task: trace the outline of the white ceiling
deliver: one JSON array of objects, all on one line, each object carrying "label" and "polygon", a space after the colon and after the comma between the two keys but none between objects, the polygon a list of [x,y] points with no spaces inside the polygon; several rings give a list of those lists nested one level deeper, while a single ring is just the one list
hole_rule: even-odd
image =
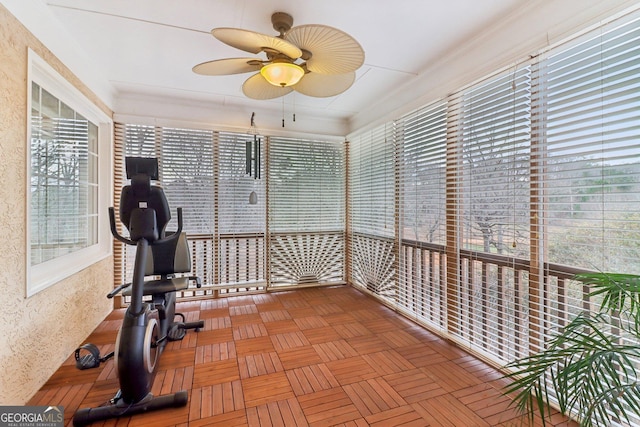
[{"label": "white ceiling", "polygon": [[[239,111],[257,111],[258,122],[262,111],[279,118],[283,109],[288,113],[295,112],[297,117],[314,116],[348,123],[365,112],[373,110],[378,117],[387,109],[396,107],[394,100],[421,94],[398,95],[400,89],[411,88],[412,83],[427,79],[427,70],[444,57],[474,44],[475,40],[524,10],[531,11],[540,5],[565,2],[568,13],[577,6],[592,7],[603,0],[155,0],[42,0],[46,7],[75,41],[80,52],[115,90],[116,98],[128,99],[151,96],[155,99],[191,100],[203,105]],[[215,27],[237,27],[276,36],[270,20],[271,14],[277,10],[293,15],[295,26],[305,24],[322,24],[341,29],[357,39],[365,51],[364,65],[357,71],[355,84],[343,94],[327,98],[314,98],[292,93],[281,99],[259,101],[245,98],[240,87],[249,74],[226,76],[204,76],[193,73],[191,69],[196,64],[209,60],[252,55],[223,44],[209,33]],[[610,3],[626,3],[621,0],[606,0]],[[560,16],[548,24],[556,26]]]}]

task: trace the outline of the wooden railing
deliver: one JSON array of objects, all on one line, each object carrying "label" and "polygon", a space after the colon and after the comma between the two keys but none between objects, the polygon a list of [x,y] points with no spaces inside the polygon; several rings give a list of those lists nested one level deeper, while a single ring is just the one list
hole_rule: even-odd
[{"label": "wooden railing", "polygon": [[[313,284],[335,284],[344,283],[344,268],[345,238],[344,231],[328,231],[324,232],[292,233],[275,233],[271,235],[270,248],[270,268],[267,267],[267,259],[265,235],[261,233],[240,233],[221,235],[216,239],[213,234],[189,235],[188,240],[190,245],[192,269],[190,275],[199,277],[203,287],[197,288],[193,282],[189,289],[176,293],[179,301],[217,297],[223,295],[237,295],[265,291],[268,285],[274,287],[282,287]],[[125,247],[123,281],[131,277],[135,253],[135,247]],[[266,274],[270,274],[269,281]]]},{"label": "wooden railing", "polygon": [[[501,255],[481,253],[463,250],[459,252],[458,271],[448,272],[445,246],[407,240],[401,242],[398,249],[393,239],[354,233],[350,240],[352,281],[406,314],[438,330],[454,332],[459,339],[501,360],[509,360],[526,354],[530,347],[530,331],[533,324],[545,334],[566,324],[572,313],[591,307],[587,289],[571,278],[584,270],[546,263],[541,271],[542,283],[537,285],[542,305],[532,307],[530,296],[530,261]],[[203,286],[199,289],[193,287],[179,293],[178,297],[183,300],[207,298],[264,291],[267,286],[266,246],[264,234],[247,234],[220,235],[217,243],[212,235],[189,235],[193,273],[201,278]],[[272,236],[272,255],[275,270],[270,273],[277,286],[304,283],[311,273],[315,279],[342,282],[344,233],[307,233],[303,234],[280,234]],[[291,256],[296,246],[307,251],[313,248],[324,251],[325,257],[315,259],[313,264],[304,264],[303,260]],[[447,285],[455,282],[457,302],[456,310],[447,310]]]},{"label": "wooden railing", "polygon": [[[195,282],[186,290],[177,292],[178,301],[216,297],[228,294],[244,294],[262,291],[266,290],[265,265],[265,251],[264,234],[243,233],[245,234],[220,235],[217,243],[212,234],[189,235],[188,239],[190,247],[192,268],[190,275],[200,277],[202,288],[196,288]],[[135,254],[135,247],[125,246],[123,280],[131,277]],[[122,303],[126,304],[129,302],[127,297]]]},{"label": "wooden railing", "polygon": [[[458,271],[453,273],[455,277],[447,277],[451,272],[446,271],[446,252],[443,246],[405,240],[401,243],[399,260],[398,305],[422,320],[440,329],[448,329],[448,323],[456,323],[456,335],[463,341],[503,361],[527,355],[531,346],[530,331],[534,323],[545,335],[566,325],[570,316],[591,306],[588,291],[583,284],[572,279],[575,274],[587,271],[555,264],[544,264],[541,271],[542,283],[537,284],[530,282],[531,272],[529,261],[502,255],[482,253],[463,250],[459,251]],[[453,280],[457,285],[457,313],[446,313],[446,292],[447,280]],[[538,294],[542,297],[540,306],[530,304],[531,286],[539,286]],[[416,301],[423,302],[418,307]]]},{"label": "wooden railing", "polygon": [[[555,264],[544,264],[540,271],[541,283],[532,283],[530,261],[497,254],[490,254],[461,250],[458,254],[457,271],[447,271],[447,253],[444,246],[407,240],[400,241],[397,257],[385,255],[395,246],[391,239],[366,235],[352,236],[352,279],[355,285],[360,286],[407,315],[488,355],[500,361],[506,361],[529,354],[532,344],[530,329],[540,330],[543,336],[565,325],[571,316],[580,310],[592,308],[587,289],[579,282],[572,279],[575,274],[587,271]],[[376,261],[358,259],[361,245],[368,245],[369,249],[379,248]],[[455,290],[456,309],[447,309],[447,288]],[[390,270],[397,271],[397,275],[384,275],[386,283],[368,280],[377,277],[376,272]],[[537,287],[535,294],[540,296],[540,304],[533,303],[530,287]],[[381,258],[387,265],[380,266]],[[392,268],[397,262],[397,270]]]},{"label": "wooden railing", "polygon": [[266,290],[265,265],[265,238],[263,233],[238,233],[236,234],[220,235],[217,244],[213,235],[190,235],[189,240],[191,247],[192,273],[202,279],[202,288],[198,289],[191,288],[178,294],[178,298],[183,300],[192,298],[215,297],[224,294],[239,294]]}]

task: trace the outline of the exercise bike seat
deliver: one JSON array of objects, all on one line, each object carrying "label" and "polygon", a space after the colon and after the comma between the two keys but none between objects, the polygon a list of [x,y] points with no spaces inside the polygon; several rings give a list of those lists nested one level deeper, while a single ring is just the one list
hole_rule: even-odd
[{"label": "exercise bike seat", "polygon": [[[150,295],[156,295],[188,289],[189,277],[178,277],[174,278],[151,280],[145,282],[143,290],[143,295],[147,296]],[[131,285],[122,291],[122,294],[126,296],[131,296],[132,292]]]},{"label": "exercise bike seat", "polygon": [[[160,276],[160,279],[145,280],[143,288],[143,295],[154,295],[183,290],[188,288],[190,277],[176,277],[175,273],[189,273],[191,270],[191,260],[189,246],[187,239],[186,233],[183,232],[175,238],[160,244],[152,244],[147,256],[145,276]],[[132,291],[131,285],[123,289],[123,295],[130,296]]]}]

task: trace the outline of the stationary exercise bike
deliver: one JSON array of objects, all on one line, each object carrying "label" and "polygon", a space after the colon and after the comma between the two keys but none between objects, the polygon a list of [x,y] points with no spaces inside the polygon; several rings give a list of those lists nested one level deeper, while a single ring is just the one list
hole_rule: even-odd
[{"label": "stationary exercise bike", "polygon": [[[182,232],[183,222],[181,207],[177,209],[178,229],[172,233],[164,232],[171,216],[168,204],[161,186],[151,186],[151,180],[158,180],[158,164],[156,158],[127,157],[126,162],[126,172],[131,184],[122,188],[120,203],[120,219],[129,231],[129,238],[120,235],[116,227],[114,208],[109,209],[111,231],[115,238],[127,244],[136,246],[136,252],[132,282],[118,287],[106,296],[111,299],[120,292],[131,299],[116,339],[115,351],[101,358],[96,345],[86,344],[77,349],[75,355],[77,369],[87,369],[96,367],[113,356],[121,388],[107,405],[94,408],[84,408],[77,411],[73,419],[74,426],[86,425],[97,421],[170,407],[186,406],[188,398],[186,391],[155,397],[150,393],[161,355],[168,341],[183,339],[188,328],[198,330],[204,326],[204,321],[184,322],[185,316],[175,312],[176,297],[174,292],[186,289],[193,280],[199,288],[201,284],[197,276],[176,277],[175,273],[187,273],[191,271],[190,254],[186,234]],[[145,281],[145,276],[160,276],[159,279]]]}]

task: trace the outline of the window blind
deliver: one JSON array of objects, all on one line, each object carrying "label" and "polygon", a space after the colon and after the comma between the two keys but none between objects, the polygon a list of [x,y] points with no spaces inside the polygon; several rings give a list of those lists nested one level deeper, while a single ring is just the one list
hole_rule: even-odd
[{"label": "window blind", "polygon": [[395,234],[395,161],[394,132],[393,124],[387,124],[354,136],[350,138],[350,216],[351,228],[355,232],[393,238]]},{"label": "window blind", "polygon": [[124,148],[116,150],[116,172],[119,176],[116,182],[116,205],[119,200],[120,189],[126,184],[124,165],[124,157],[130,156],[158,158],[159,168],[159,180],[156,184],[162,186],[170,206],[172,219],[166,230],[177,229],[177,219],[176,208],[183,207],[184,230],[191,235],[212,234],[214,219],[214,210],[213,206],[214,182],[213,131],[186,129],[116,123],[116,141]]},{"label": "window blind", "polygon": [[544,154],[545,168],[539,171],[544,182],[544,214],[548,239],[545,248],[545,258],[549,263],[566,265],[592,270],[640,273],[639,251],[640,225],[637,211],[640,193],[640,26],[636,20],[619,27],[605,28],[591,34],[568,48],[550,52],[541,62],[539,89],[545,108],[540,110],[544,124],[544,132],[537,141],[538,150]]},{"label": "window blind", "polygon": [[445,203],[447,111],[445,102],[421,109],[399,120],[397,136],[401,142],[399,151],[401,215],[401,238],[410,240],[445,245]]},{"label": "window blind", "polygon": [[[253,140],[253,135],[219,132],[217,144],[218,148],[218,193],[219,234],[264,233],[266,224],[266,188],[264,179],[256,179],[246,174],[246,141]],[[252,191],[256,193],[257,199],[257,204],[250,204],[249,199]],[[263,137],[260,137],[263,148],[265,142]],[[260,165],[260,169],[264,172],[263,161]]]},{"label": "window blind", "polygon": [[460,121],[456,124],[460,146],[458,162],[460,166],[458,211],[463,248],[470,251],[511,255],[524,259],[528,259],[529,187],[530,106],[530,71],[528,67],[523,67],[515,71],[506,73],[475,85],[459,95],[462,99]]},{"label": "window blind", "polygon": [[270,137],[269,144],[269,228],[271,232],[323,231],[344,230],[344,197],[345,181],[344,144],[328,142]]},{"label": "window blind", "polygon": [[191,235],[204,234],[212,234],[215,219],[214,200],[214,179],[213,132],[208,130],[183,129],[162,127],[159,132],[161,137],[160,152],[160,182],[163,187],[172,212],[171,226],[177,229],[177,217],[175,209],[182,206],[184,218],[184,231]]}]

